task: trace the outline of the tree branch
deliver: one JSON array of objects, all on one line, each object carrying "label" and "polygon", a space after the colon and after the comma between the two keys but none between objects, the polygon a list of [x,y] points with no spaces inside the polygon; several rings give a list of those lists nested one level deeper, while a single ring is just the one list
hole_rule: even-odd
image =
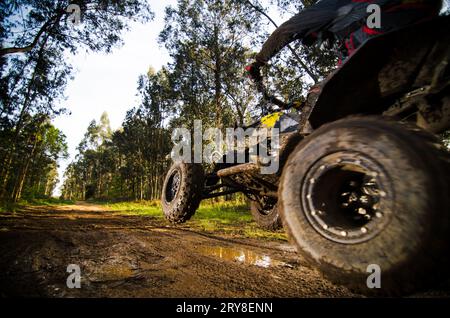
[{"label": "tree branch", "polygon": [[[304,68],[306,72],[311,78],[317,84],[319,81],[318,77],[312,72],[306,64],[302,61],[300,57],[295,51],[292,47],[292,46],[288,44],[287,46],[288,48],[302,67]],[[278,26],[274,20],[266,13],[260,8],[255,5],[249,0],[245,1],[256,11],[263,15],[265,17],[277,28],[278,28]]]},{"label": "tree branch", "polygon": [[63,13],[61,13],[56,16],[52,18],[51,18],[40,28],[38,32],[34,38],[32,43],[26,46],[22,47],[15,47],[1,48],[0,51],[0,56],[4,56],[10,54],[21,53],[25,53],[31,51],[38,44],[39,40],[44,33],[48,31],[50,26],[59,21],[60,18],[62,17]]}]

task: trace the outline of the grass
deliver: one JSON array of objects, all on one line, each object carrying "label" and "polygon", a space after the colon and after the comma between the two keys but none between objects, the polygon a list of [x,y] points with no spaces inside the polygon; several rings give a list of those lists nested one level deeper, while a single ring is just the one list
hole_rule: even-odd
[{"label": "grass", "polygon": [[[197,230],[207,232],[212,234],[219,233],[237,237],[286,240],[286,236],[283,230],[272,232],[261,229],[253,220],[247,203],[238,201],[215,202],[211,200],[204,200],[190,221],[178,226],[183,228]],[[129,202],[114,202],[92,201],[92,203],[103,206],[107,209],[122,215],[136,215],[155,218],[166,224],[159,201],[153,201]],[[13,212],[23,206],[52,205],[69,205],[75,203],[72,201],[50,198],[48,199],[42,199],[24,200],[17,203],[4,203],[0,204],[0,212]]]},{"label": "grass", "polygon": [[159,218],[163,217],[161,209],[158,201],[145,201],[131,202],[125,201],[127,202],[117,202],[113,203],[105,202],[94,202],[97,204],[102,205],[112,211],[118,212],[125,215],[134,215],[149,216]]},{"label": "grass", "polygon": [[74,204],[74,201],[57,199],[58,198],[41,198],[37,199],[23,199],[18,202],[10,202],[8,201],[4,202],[0,202],[0,213],[3,212],[14,212],[24,206],[40,206],[45,205],[43,206],[60,205],[69,205]]},{"label": "grass", "polygon": [[[217,203],[210,200],[204,200],[190,221],[180,226],[212,233],[221,233],[234,236],[268,239],[285,240],[287,239],[283,230],[272,232],[260,229],[251,216],[247,203],[230,201]],[[110,210],[117,212],[124,215],[136,215],[152,217],[163,221],[164,218],[159,201],[144,201],[138,202],[100,203]]]},{"label": "grass", "polygon": [[40,199],[31,199],[20,201],[19,204],[22,205],[42,206],[43,205],[47,206],[56,205],[71,205],[75,203],[74,201],[70,200],[65,200],[54,198],[42,198]]},{"label": "grass", "polygon": [[9,212],[13,212],[17,210],[19,206],[17,203],[7,202],[0,202],[0,213]]}]

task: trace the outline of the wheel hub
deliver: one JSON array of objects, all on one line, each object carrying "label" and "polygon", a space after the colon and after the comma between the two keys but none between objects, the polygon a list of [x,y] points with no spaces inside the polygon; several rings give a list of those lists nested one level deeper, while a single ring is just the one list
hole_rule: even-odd
[{"label": "wheel hub", "polygon": [[166,189],[166,202],[171,203],[176,196],[178,192],[180,185],[181,180],[179,171],[175,170],[171,175],[169,178],[168,183]]},{"label": "wheel hub", "polygon": [[308,220],[315,230],[328,239],[339,243],[352,244],[361,243],[372,238],[382,231],[389,222],[391,207],[387,206],[388,202],[393,202],[393,200],[388,200],[393,194],[391,183],[387,175],[380,165],[371,158],[363,154],[355,152],[337,152],[321,158],[306,173],[302,186],[302,206]]}]

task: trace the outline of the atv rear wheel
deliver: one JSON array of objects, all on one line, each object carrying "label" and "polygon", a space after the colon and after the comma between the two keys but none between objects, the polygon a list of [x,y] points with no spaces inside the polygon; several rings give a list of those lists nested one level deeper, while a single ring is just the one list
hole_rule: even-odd
[{"label": "atv rear wheel", "polygon": [[161,200],[162,204],[162,208],[166,219],[173,223],[184,223],[192,217],[199,206],[202,198],[202,194],[204,178],[204,174],[202,166],[199,164],[179,163],[175,163],[169,170],[166,176],[163,187]]},{"label": "atv rear wheel", "polygon": [[[444,263],[448,263],[450,199],[449,172],[449,155],[434,137],[414,126],[406,125],[378,117],[356,117],[337,121],[323,126],[299,144],[290,156],[281,178],[278,204],[285,227],[298,250],[308,260],[318,265],[322,272],[334,282],[344,284],[355,290],[365,293],[390,295],[409,292],[422,287],[446,268]],[[369,289],[367,282],[372,264],[378,265],[381,270],[381,289]]]},{"label": "atv rear wheel", "polygon": [[282,228],[282,223],[281,218],[279,214],[277,205],[275,199],[270,198],[269,200],[263,200],[267,202],[251,201],[251,211],[253,218],[260,228],[265,229],[265,230],[274,231]]}]

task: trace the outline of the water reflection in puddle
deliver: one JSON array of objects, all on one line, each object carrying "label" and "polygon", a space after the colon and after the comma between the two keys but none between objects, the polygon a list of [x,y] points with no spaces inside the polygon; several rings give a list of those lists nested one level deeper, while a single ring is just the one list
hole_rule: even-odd
[{"label": "water reflection in puddle", "polygon": [[213,246],[204,246],[199,248],[200,253],[204,255],[217,257],[218,258],[229,261],[234,261],[239,262],[244,264],[253,265],[265,268],[273,267],[278,266],[284,266],[291,267],[289,264],[276,260],[267,255],[258,254],[250,250],[236,248]]}]

